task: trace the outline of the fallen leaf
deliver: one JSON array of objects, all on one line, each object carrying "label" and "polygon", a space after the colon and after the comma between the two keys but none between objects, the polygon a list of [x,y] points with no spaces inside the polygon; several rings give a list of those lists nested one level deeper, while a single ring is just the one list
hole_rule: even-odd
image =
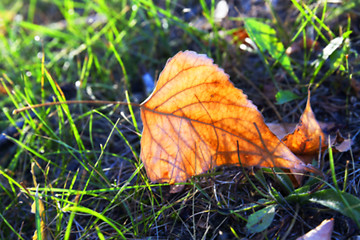
[{"label": "fallen leaf", "polygon": [[304,235],[296,239],[299,240],[319,240],[317,239],[325,240],[329,240],[331,239],[332,231],[333,231],[334,219],[326,219],[328,220],[324,220],[320,225],[308,232]]},{"label": "fallen leaf", "polygon": [[[282,139],[286,146],[300,159],[306,164],[309,164],[314,158],[318,156],[319,152],[327,149],[327,142],[326,144],[327,136],[323,130],[335,125],[330,123],[322,123],[317,121],[310,105],[310,93],[309,91],[306,107],[298,123],[295,128],[293,124],[267,124],[277,137]],[[331,142],[331,146],[335,149],[340,152],[348,151],[350,148],[352,143],[350,139],[344,139],[338,131],[336,137]],[[302,180],[304,171],[302,170],[290,169],[289,172],[298,174],[293,175],[292,179],[295,186],[299,186]],[[289,133],[292,128],[293,132]]]},{"label": "fallen leaf", "polygon": [[235,44],[239,45],[247,42],[245,42],[245,39],[250,37],[249,36],[244,28],[240,28],[238,29],[232,33],[232,35],[233,39],[232,39]]},{"label": "fallen leaf", "polygon": [[331,142],[332,147],[338,152],[345,152],[349,150],[350,150],[352,144],[352,140],[350,139],[345,139],[338,130],[336,133],[336,136]]},{"label": "fallen leaf", "polygon": [[319,150],[327,147],[326,143],[326,139],[325,135],[322,130],[319,123],[317,121],[313,112],[311,108],[310,101],[310,94],[309,92],[306,107],[300,119],[300,120],[293,133],[286,135],[282,140],[286,145],[294,154],[299,155],[309,155],[318,154]]},{"label": "fallen leaf", "polygon": [[[293,132],[284,136],[282,140],[289,149],[300,159],[306,164],[312,163],[313,158],[318,156],[319,150],[321,151],[327,147],[326,142],[326,137],[322,130],[320,125],[316,119],[314,114],[311,108],[310,101],[310,92],[309,90],[308,95],[307,103],[304,111],[300,118],[299,122],[296,126]],[[289,172],[293,174],[290,177],[295,187],[299,186],[302,182],[304,170],[290,169],[284,172]]]},{"label": "fallen leaf", "polygon": [[[293,132],[298,124],[294,123],[267,123],[268,126],[273,133],[280,139],[282,139],[287,135]],[[318,123],[320,126],[323,132],[326,136],[327,137],[326,133],[329,133],[337,129],[337,127],[335,123],[331,122],[327,123],[318,121]]]},{"label": "fallen leaf", "polygon": [[154,91],[150,96],[141,106],[141,116],[143,123],[143,130],[141,142],[141,157],[148,176],[152,182],[183,182],[192,176],[202,173],[217,166],[229,164],[241,164],[246,167],[256,166],[261,167],[279,167],[289,169],[305,170],[316,172],[311,166],[307,166],[292,153],[270,130],[265,123],[262,115],[242,91],[234,87],[223,70],[214,65],[212,59],[200,54],[190,51],[180,52],[168,61],[160,76]]},{"label": "fallen leaf", "polygon": [[296,123],[267,123],[267,124],[270,129],[279,139],[283,139],[288,134],[293,132],[297,125]]}]

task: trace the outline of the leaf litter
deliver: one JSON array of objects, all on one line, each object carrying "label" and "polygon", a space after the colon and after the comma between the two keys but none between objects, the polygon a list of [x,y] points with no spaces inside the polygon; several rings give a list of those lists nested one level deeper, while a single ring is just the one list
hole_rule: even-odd
[{"label": "leaf litter", "polygon": [[[298,124],[272,124],[266,125],[262,116],[255,106],[240,89],[235,88],[224,71],[212,63],[212,59],[200,54],[190,51],[180,52],[168,61],[160,76],[154,91],[141,105],[141,116],[143,123],[143,132],[141,142],[141,157],[148,176],[152,182],[166,182],[172,184],[185,181],[194,176],[223,165],[241,165],[247,167],[278,167],[289,173],[294,186],[299,187],[307,170],[320,175],[322,173],[309,164],[327,149],[327,134],[322,130],[333,127],[333,123],[326,123],[318,122],[311,108],[309,89],[307,102]],[[275,211],[264,215],[269,218],[265,224],[261,218],[258,223],[254,220],[252,224],[248,218],[247,230],[253,233],[262,232],[272,223]],[[349,150],[352,143],[350,139],[344,139],[338,130],[336,136],[332,138],[331,145],[335,150],[342,152]],[[170,185],[170,194],[179,193],[184,189],[184,185]],[[250,215],[255,216],[268,209],[265,208]],[[331,236],[332,228],[328,232]],[[273,209],[274,205],[267,207]]]},{"label": "leaf litter", "polygon": [[172,184],[178,182],[183,182],[191,177],[212,169],[217,166],[234,164],[249,167],[255,166],[262,167],[278,167],[302,172],[309,171],[319,173],[316,169],[306,162],[300,160],[303,155],[312,157],[318,154],[319,149],[326,149],[326,138],[311,109],[309,93],[307,104],[299,123],[293,133],[286,135],[281,142],[265,123],[262,115],[242,91],[234,87],[223,70],[214,65],[211,59],[191,51],[179,52],[179,53],[169,60],[160,76],[154,92],[150,96],[141,106],[141,115],[144,127],[141,142],[141,157],[149,177],[154,182],[168,182]]}]

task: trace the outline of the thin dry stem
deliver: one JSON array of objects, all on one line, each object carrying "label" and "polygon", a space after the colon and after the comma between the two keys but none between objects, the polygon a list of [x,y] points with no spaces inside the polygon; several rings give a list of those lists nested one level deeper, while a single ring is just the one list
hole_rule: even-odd
[{"label": "thin dry stem", "polygon": [[19,109],[15,109],[13,112],[14,115],[24,111],[36,108],[47,106],[52,106],[66,104],[107,104],[126,105],[130,105],[134,107],[141,107],[141,104],[124,102],[120,101],[116,101],[96,100],[68,100],[70,101],[58,102],[50,102],[28,106]]}]

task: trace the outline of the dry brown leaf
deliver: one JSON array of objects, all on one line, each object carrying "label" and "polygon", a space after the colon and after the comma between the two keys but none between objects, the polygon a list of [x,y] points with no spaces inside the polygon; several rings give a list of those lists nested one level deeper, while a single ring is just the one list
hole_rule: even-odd
[{"label": "dry brown leaf", "polygon": [[286,135],[282,140],[286,145],[294,154],[299,155],[310,155],[317,154],[320,148],[326,148],[326,137],[317,121],[313,112],[310,105],[310,94],[309,92],[306,107],[300,119],[300,120],[293,133]]},{"label": "dry brown leaf", "polygon": [[[38,199],[38,209],[41,220],[40,227],[41,231],[41,235],[42,239],[46,240],[50,240],[51,238],[46,228],[45,219],[45,210],[44,205],[41,199]],[[36,199],[31,206],[31,213],[36,213]],[[37,230],[35,230],[32,240],[36,240],[38,239],[38,235]]]},{"label": "dry brown leaf", "polygon": [[322,223],[315,228],[308,232],[304,235],[296,239],[299,240],[330,240],[333,231],[334,219],[331,218],[331,219],[324,220]]},{"label": "dry brown leaf", "polygon": [[[324,151],[327,147],[327,136],[322,129],[333,127],[334,123],[323,123],[317,121],[310,105],[310,92],[309,92],[306,106],[298,124],[296,126],[292,123],[276,124],[267,124],[273,133],[284,142],[287,147],[300,159],[306,164],[311,163],[314,158],[318,156],[319,150]],[[331,146],[336,150],[341,152],[350,150],[351,144],[351,140],[343,138],[339,132],[338,132],[335,138],[331,142]],[[293,176],[292,179],[295,186],[299,186],[302,180],[304,171],[300,170],[288,170],[292,173],[298,173]]]},{"label": "dry brown leaf", "polygon": [[[294,132],[295,129],[298,124],[294,123],[267,123],[268,126],[273,133],[280,139],[282,139],[287,135]],[[322,122],[317,121],[324,133],[330,132],[336,129],[336,124],[332,122],[328,123]]]},{"label": "dry brown leaf", "polygon": [[335,137],[331,142],[332,146],[337,152],[345,152],[350,150],[352,144],[352,140],[350,139],[345,139],[338,130]]},{"label": "dry brown leaf", "polygon": [[249,38],[249,36],[245,29],[246,28],[240,28],[238,29],[232,33],[233,41],[234,43],[240,45],[238,44],[242,44],[245,43],[245,39],[248,38]]},{"label": "dry brown leaf", "polygon": [[[281,139],[289,149],[300,159],[306,164],[311,163],[314,157],[318,156],[319,150],[325,149],[327,147],[326,142],[326,137],[319,123],[316,119],[314,114],[311,108],[310,101],[310,92],[309,90],[308,95],[307,103],[304,111],[300,118],[299,122],[296,126],[292,133],[288,134]],[[291,179],[293,183],[296,187],[300,185],[303,177],[304,170],[290,169],[289,172],[292,173]],[[277,136],[284,133],[280,128],[276,129],[273,126],[272,129],[279,132]],[[284,129],[286,125],[283,124]],[[290,128],[290,125],[286,127]]]},{"label": "dry brown leaf", "polygon": [[288,134],[293,132],[297,125],[296,123],[267,123],[267,125],[272,132],[280,139],[282,139]]},{"label": "dry brown leaf", "polygon": [[217,166],[228,164],[239,164],[238,152],[243,166],[276,167],[291,169],[315,171],[312,167],[308,167],[291,152],[269,129],[265,123],[262,115],[242,91],[234,87],[223,70],[214,65],[212,59],[191,51],[180,52],[168,61],[160,76],[154,92],[141,106],[141,116],[144,127],[141,142],[141,157],[150,180],[154,182],[167,182],[172,183],[185,181],[192,176],[204,172]]}]

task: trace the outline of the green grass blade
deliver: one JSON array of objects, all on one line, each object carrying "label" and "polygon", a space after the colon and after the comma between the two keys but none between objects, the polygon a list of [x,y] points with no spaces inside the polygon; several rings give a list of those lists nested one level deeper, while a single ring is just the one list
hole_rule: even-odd
[{"label": "green grass blade", "polygon": [[18,237],[18,239],[24,240],[24,238],[18,233],[17,232],[6,219],[0,212],[0,218],[3,220],[7,227],[9,227],[12,232]]},{"label": "green grass blade", "polygon": [[254,18],[246,18],[244,21],[246,30],[250,37],[256,44],[261,52],[267,52],[282,65],[282,66],[289,74],[293,78],[296,83],[299,83],[300,81],[294,72],[291,63],[290,59],[285,53],[285,49],[282,42],[278,38],[276,35],[276,30],[259,20]]},{"label": "green grass blade", "polygon": [[37,235],[37,239],[40,240],[42,239],[42,225],[41,227],[42,217],[40,215],[40,206],[38,192],[36,192],[35,197],[35,220]]},{"label": "green grass blade", "polygon": [[79,212],[89,214],[96,217],[105,222],[113,228],[118,234],[122,239],[126,239],[123,233],[122,234],[122,230],[127,230],[122,227],[121,225],[122,229],[121,231],[110,219],[91,209],[85,207],[79,206],[68,206],[64,208],[63,207],[63,211],[68,212]]}]

